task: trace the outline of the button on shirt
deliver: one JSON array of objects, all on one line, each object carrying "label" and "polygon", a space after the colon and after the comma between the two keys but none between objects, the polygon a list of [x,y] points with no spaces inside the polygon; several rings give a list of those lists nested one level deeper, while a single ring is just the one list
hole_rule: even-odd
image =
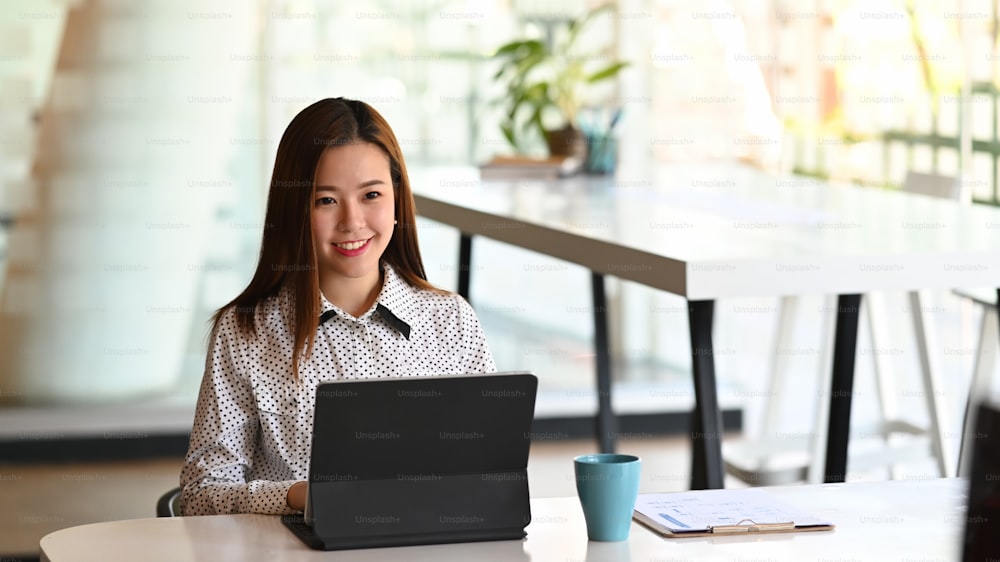
[{"label": "button on shirt", "polygon": [[213,334],[197,405],[189,449],[181,475],[181,512],[186,515],[250,512],[272,514],[292,513],[286,502],[287,491],[295,482],[308,479],[316,385],[323,381],[491,372],[497,370],[479,322],[470,305],[458,295],[415,289],[397,276],[391,266],[384,266],[384,285],[374,306],[357,318],[337,308],[323,297],[321,315],[311,355],[300,362],[298,377],[291,370],[294,337],[289,322],[294,309],[289,292],[283,289],[257,306],[257,337],[243,337],[237,328],[233,308],[222,315]]}]

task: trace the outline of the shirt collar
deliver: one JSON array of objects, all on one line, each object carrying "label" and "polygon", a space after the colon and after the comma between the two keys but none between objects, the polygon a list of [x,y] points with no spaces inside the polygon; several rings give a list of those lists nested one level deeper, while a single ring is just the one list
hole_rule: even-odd
[{"label": "shirt collar", "polygon": [[[387,264],[383,264],[384,279],[381,291],[373,307],[356,320],[365,321],[374,314],[409,340],[411,330],[410,321],[416,302],[415,289],[398,276],[393,268]],[[335,315],[339,315],[346,319],[354,319],[328,301],[326,297],[321,293],[321,305],[319,322],[320,326]]]},{"label": "shirt collar", "polygon": [[377,301],[376,309],[382,318],[409,340],[410,327],[416,311],[417,299],[416,289],[399,277],[392,266],[384,264],[385,277],[382,290]]}]

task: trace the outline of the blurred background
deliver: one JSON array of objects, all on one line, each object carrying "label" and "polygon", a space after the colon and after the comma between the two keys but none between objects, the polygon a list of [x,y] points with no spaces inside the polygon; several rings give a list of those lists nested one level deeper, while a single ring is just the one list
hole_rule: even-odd
[{"label": "blurred background", "polygon": [[[552,0],[322,2],[318,0],[8,0],[0,5],[0,502],[8,537],[0,533],[0,555],[29,555],[43,532],[82,522],[59,507],[27,509],[35,496],[23,484],[54,480],[65,489],[124,482],[116,468],[69,470],[64,463],[169,458],[168,470],[132,471],[131,490],[156,494],[175,482],[203,366],[209,316],[246,286],[255,265],[267,188],[279,136],[295,113],[319,98],[345,96],[371,103],[393,126],[411,169],[478,166],[499,155],[546,155],[542,136],[526,134],[515,149],[503,133],[510,85],[498,78],[497,48],[514,40],[533,40],[558,54],[574,32],[573,51],[591,78],[602,69],[625,63],[583,89],[569,121],[578,127],[613,129],[620,165],[657,163],[744,166],[772,174],[862,185],[871,189],[900,189],[909,171],[955,177],[969,204],[998,205],[998,5],[994,0],[621,0],[590,13],[604,2]],[[588,271],[578,266],[478,238],[471,295],[501,370],[530,369],[541,377],[540,417],[566,421],[547,438],[587,438],[584,421],[596,409]],[[616,412],[635,417],[633,439],[683,432],[693,398],[685,300],[640,286],[609,280]],[[778,299],[717,302],[715,334],[721,398],[731,430],[753,435],[762,415],[765,383],[772,367]],[[958,428],[983,309],[942,291],[928,305],[945,351],[940,364]],[[889,294],[892,343],[884,350],[899,376],[901,409],[924,423],[915,372],[916,356],[905,299]],[[446,226],[421,219],[420,240],[428,276],[440,287],[456,289],[458,232]],[[801,321],[788,395],[815,395],[820,358],[820,322]],[[875,392],[861,334],[855,417],[873,416]],[[810,431],[809,407],[790,405],[785,425],[790,433]],[[567,118],[549,107],[538,118],[556,128]],[[825,315],[821,296],[802,306],[816,319]],[[621,184],[649,182],[636,175],[616,178]],[[74,501],[70,491],[51,501]]]}]

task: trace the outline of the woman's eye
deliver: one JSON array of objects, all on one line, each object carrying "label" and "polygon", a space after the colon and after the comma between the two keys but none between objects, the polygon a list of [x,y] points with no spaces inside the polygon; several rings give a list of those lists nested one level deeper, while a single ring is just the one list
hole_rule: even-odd
[{"label": "woman's eye", "polygon": [[381,193],[376,191],[366,192],[365,197],[367,199],[373,199],[377,198],[381,196]]},{"label": "woman's eye", "polygon": [[322,197],[316,200],[317,205],[329,205],[335,202],[333,198],[329,197]]}]

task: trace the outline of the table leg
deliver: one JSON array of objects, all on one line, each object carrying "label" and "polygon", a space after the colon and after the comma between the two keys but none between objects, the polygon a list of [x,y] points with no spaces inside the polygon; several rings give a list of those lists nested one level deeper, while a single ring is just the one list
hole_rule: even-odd
[{"label": "table leg", "polygon": [[718,402],[712,339],[712,329],[714,310],[714,300],[689,301],[689,323],[695,396],[695,406],[691,429],[692,455],[690,486],[692,490],[719,488],[724,487],[721,445],[722,417]]},{"label": "table leg", "polygon": [[459,265],[458,274],[458,293],[469,302],[470,277],[471,271],[472,238],[470,234],[461,233],[459,249],[459,256],[458,261]]},{"label": "table leg", "polygon": [[844,482],[846,478],[847,462],[854,375],[861,294],[846,294],[838,296],[830,398],[829,418],[824,478],[825,482]]},{"label": "table leg", "polygon": [[611,376],[610,345],[608,335],[607,304],[604,286],[604,276],[592,271],[592,302],[594,329],[594,341],[596,357],[596,369],[598,400],[598,412],[596,420],[596,430],[601,453],[611,453],[615,451],[617,431],[616,422],[611,403]]}]

